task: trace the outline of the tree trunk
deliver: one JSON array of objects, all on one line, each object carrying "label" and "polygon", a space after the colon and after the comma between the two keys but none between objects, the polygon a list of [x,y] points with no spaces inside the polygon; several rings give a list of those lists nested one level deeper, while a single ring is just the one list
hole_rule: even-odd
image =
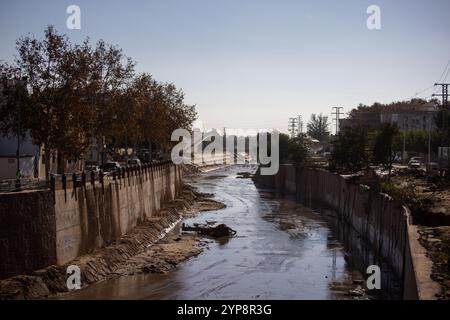
[{"label": "tree trunk", "polygon": [[57,173],[60,174],[64,174],[65,172],[65,166],[66,162],[63,155],[58,150],[57,155]]},{"label": "tree trunk", "polygon": [[50,174],[50,151],[47,146],[44,145],[45,163],[45,178],[46,182],[49,182]]}]

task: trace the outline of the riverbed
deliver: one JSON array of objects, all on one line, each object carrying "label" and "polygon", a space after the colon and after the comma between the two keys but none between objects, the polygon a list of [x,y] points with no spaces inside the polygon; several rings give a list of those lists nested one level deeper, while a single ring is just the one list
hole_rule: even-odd
[{"label": "riverbed", "polygon": [[[208,239],[208,245],[201,254],[183,263],[173,271],[166,274],[133,275],[107,280],[64,296],[64,299],[355,299],[349,294],[363,278],[360,272],[348,264],[346,258],[348,254],[332,229],[322,215],[297,203],[293,199],[277,196],[269,190],[257,189],[252,180],[239,178],[238,173],[245,171],[254,171],[256,167],[246,166],[232,166],[204,173],[193,183],[201,192],[214,193],[215,199],[228,205],[225,209],[206,212],[184,221],[189,224],[211,222],[224,223],[238,232],[234,238],[218,240]],[[358,299],[369,298],[364,295]]]}]

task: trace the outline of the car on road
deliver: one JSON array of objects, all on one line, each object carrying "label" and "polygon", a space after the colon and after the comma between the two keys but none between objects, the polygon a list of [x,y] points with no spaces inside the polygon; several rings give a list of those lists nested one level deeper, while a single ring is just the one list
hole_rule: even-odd
[{"label": "car on road", "polygon": [[143,163],[149,163],[151,160],[151,151],[148,149],[141,149],[138,154],[138,159]]},{"label": "car on road", "polygon": [[117,162],[108,162],[99,167],[107,175],[108,175],[118,171],[121,167],[119,163]]},{"label": "car on road", "polygon": [[132,159],[128,160],[128,165],[133,166],[141,166],[142,164],[140,160],[138,159]]},{"label": "car on road", "polygon": [[100,168],[97,163],[91,162],[86,162],[85,164],[85,168],[84,170],[86,174],[86,176],[90,176],[92,173],[93,172],[96,177],[97,177],[100,171]]},{"label": "car on road", "polygon": [[418,169],[422,166],[423,162],[421,157],[412,157],[408,163],[408,167],[412,169]]}]

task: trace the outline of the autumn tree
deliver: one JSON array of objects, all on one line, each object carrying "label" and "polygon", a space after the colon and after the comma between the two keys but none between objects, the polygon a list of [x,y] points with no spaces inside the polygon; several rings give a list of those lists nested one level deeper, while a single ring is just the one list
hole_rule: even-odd
[{"label": "autumn tree", "polygon": [[29,102],[32,107],[28,109],[30,113],[23,116],[33,139],[36,144],[43,145],[45,151],[46,175],[49,171],[49,160],[52,153],[56,150],[60,164],[64,158],[79,158],[87,148],[89,144],[89,137],[86,129],[92,118],[92,114],[83,100],[82,91],[83,80],[87,78],[85,60],[80,54],[80,49],[76,46],[72,46],[66,36],[58,34],[54,27],[50,26],[44,31],[44,38],[40,40],[29,36],[20,39],[16,42],[18,54],[15,64],[27,78],[27,85],[29,93]]},{"label": "autumn tree", "polygon": [[95,125],[93,128],[93,134],[99,142],[105,137],[109,142],[117,133],[117,123],[120,122],[127,124],[128,119],[127,114],[131,112],[129,104],[124,101],[123,97],[128,98],[129,94],[128,88],[131,84],[135,75],[134,70],[135,62],[130,58],[124,55],[122,49],[106,43],[102,40],[99,40],[94,48],[90,48],[90,44],[85,44],[89,49],[91,57],[90,72],[91,70],[91,80],[87,89],[89,99],[95,115]]},{"label": "autumn tree", "polygon": [[184,104],[184,92],[172,84],[162,84],[156,81],[148,74],[144,73],[136,76],[129,89],[130,98],[128,99],[130,108],[134,111],[130,119],[135,125],[136,131],[134,137],[136,143],[147,143],[153,141],[157,141],[162,148],[167,147],[171,145],[170,136],[175,129],[182,128],[190,130],[193,122],[197,116],[195,106]]},{"label": "autumn tree", "polygon": [[[26,78],[19,73],[21,72],[8,64],[0,65],[0,135],[10,138],[17,137],[20,139],[25,139],[27,132],[27,125],[25,122],[29,120],[26,116],[30,111],[29,96],[26,87]],[[21,114],[25,115],[23,118]]]},{"label": "autumn tree", "polygon": [[[166,148],[169,144],[171,132],[179,127],[189,129],[196,118],[195,106],[185,104],[183,91],[173,84],[156,82],[149,74],[135,74],[135,62],[124,54],[120,48],[106,43],[102,39],[93,46],[88,39],[80,44],[72,44],[66,36],[59,33],[51,25],[45,30],[43,39],[27,36],[17,40],[17,57],[12,65],[0,64],[2,83],[0,99],[0,134],[12,135],[18,127],[16,123],[20,122],[23,128],[20,134],[29,133],[36,144],[43,146],[45,155],[46,177],[49,172],[49,162],[51,154],[58,154],[58,170],[63,173],[65,159],[81,159],[94,141],[101,145],[119,141],[136,144],[147,142],[155,142]],[[26,86],[11,86],[11,80],[20,79],[24,75],[27,80]],[[21,122],[17,118],[17,101],[21,101]]]}]

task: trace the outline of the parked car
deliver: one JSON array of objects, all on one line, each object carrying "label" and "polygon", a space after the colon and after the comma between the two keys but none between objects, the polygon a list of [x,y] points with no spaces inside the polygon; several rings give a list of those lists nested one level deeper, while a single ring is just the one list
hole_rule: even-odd
[{"label": "parked car", "polygon": [[99,167],[104,171],[105,174],[111,174],[117,171],[121,168],[120,164],[117,162],[108,162]]},{"label": "parked car", "polygon": [[142,164],[140,160],[138,159],[132,159],[128,160],[128,165],[133,166],[141,166]]},{"label": "parked car", "polygon": [[149,149],[141,149],[139,152],[138,157],[141,162],[145,163],[149,163],[151,160],[151,153]]},{"label": "parked car", "polygon": [[95,163],[90,163],[86,162],[85,166],[85,170],[84,170],[87,176],[90,177],[91,173],[93,172],[96,177],[97,177],[100,171],[100,167]]},{"label": "parked car", "polygon": [[420,157],[412,157],[409,162],[408,164],[409,168],[413,169],[417,169],[421,167],[423,163],[422,158]]}]

